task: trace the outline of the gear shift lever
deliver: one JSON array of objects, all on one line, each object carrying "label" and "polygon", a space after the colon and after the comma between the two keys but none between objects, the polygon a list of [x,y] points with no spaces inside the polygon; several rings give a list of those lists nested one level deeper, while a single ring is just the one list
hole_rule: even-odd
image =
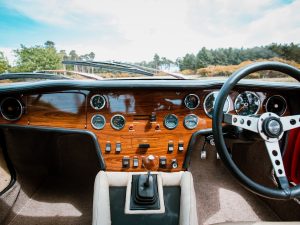
[{"label": "gear shift lever", "polygon": [[142,159],[144,167],[148,170],[147,174],[135,175],[132,187],[133,199],[134,202],[137,207],[143,206],[143,209],[153,209],[153,207],[157,207],[159,204],[158,200],[157,202],[158,196],[157,175],[152,175],[150,171],[157,170],[158,166],[158,160],[152,155],[150,155]]}]

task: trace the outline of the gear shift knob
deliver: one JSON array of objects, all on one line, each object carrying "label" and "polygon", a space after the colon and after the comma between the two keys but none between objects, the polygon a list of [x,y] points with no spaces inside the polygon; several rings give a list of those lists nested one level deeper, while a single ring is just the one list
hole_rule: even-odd
[{"label": "gear shift knob", "polygon": [[145,168],[149,171],[157,170],[158,166],[158,163],[156,159],[155,161],[155,157],[153,155],[149,155],[149,156],[143,158],[143,164]]}]

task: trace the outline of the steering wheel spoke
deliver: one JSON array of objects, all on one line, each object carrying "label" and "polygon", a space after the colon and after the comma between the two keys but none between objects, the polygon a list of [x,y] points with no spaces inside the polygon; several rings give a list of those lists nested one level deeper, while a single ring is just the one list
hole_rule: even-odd
[{"label": "steering wheel spoke", "polygon": [[281,153],[279,143],[278,141],[268,142],[270,141],[265,141],[265,143],[269,157],[271,161],[275,174],[278,179],[280,187],[283,189],[289,188],[289,184],[288,180],[286,176],[284,167]]},{"label": "steering wheel spoke", "polygon": [[283,131],[286,131],[300,127],[300,115],[294,115],[292,116],[280,117],[280,121],[281,121],[283,127]]},{"label": "steering wheel spoke", "polygon": [[249,130],[253,132],[258,133],[258,122],[259,118],[254,116],[248,116],[234,115],[226,113],[224,115],[223,121],[228,124],[231,125],[239,127],[244,129]]}]

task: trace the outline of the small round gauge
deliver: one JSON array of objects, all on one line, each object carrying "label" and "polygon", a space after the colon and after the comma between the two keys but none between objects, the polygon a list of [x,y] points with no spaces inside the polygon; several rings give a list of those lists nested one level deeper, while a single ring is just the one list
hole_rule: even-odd
[{"label": "small round gauge", "polygon": [[178,119],[176,115],[172,114],[168,114],[165,118],[164,120],[164,124],[166,128],[171,129],[175,129],[178,125]]},{"label": "small round gauge", "polygon": [[103,129],[106,123],[105,117],[101,115],[97,114],[95,115],[91,118],[91,124],[93,128],[98,130]]},{"label": "small round gauge", "polygon": [[184,122],[184,126],[188,129],[193,129],[197,127],[199,120],[198,116],[197,116],[194,114],[190,114],[186,116],[185,115]]},{"label": "small round gauge", "polygon": [[197,108],[199,106],[200,102],[200,101],[199,97],[195,94],[190,94],[186,96],[184,100],[184,103],[187,108],[192,110],[193,109]]},{"label": "small round gauge", "polygon": [[287,107],[287,103],[285,98],[279,95],[275,95],[273,96],[269,97],[266,103],[266,111],[268,112],[272,112],[278,115],[278,116],[282,116],[286,111]]},{"label": "small round gauge", "polygon": [[104,96],[100,95],[93,95],[90,100],[90,103],[91,107],[97,110],[98,110],[102,109],[105,105],[106,104],[106,100],[105,100]]},{"label": "small round gauge", "polygon": [[125,116],[119,115],[121,114],[118,114],[114,115],[111,119],[111,125],[114,129],[119,130],[123,129],[125,125],[126,121],[124,117]]},{"label": "small round gauge", "polygon": [[[215,101],[219,92],[217,91],[213,92],[212,92],[207,95],[204,100],[203,107],[205,112],[208,117],[212,118],[214,110]],[[223,112],[226,113],[229,111],[230,107],[230,101],[228,96],[223,107]]]},{"label": "small round gauge", "polygon": [[235,101],[234,106],[235,110],[238,115],[248,116],[249,115],[256,115],[260,108],[260,101],[259,97],[253,92],[247,91],[238,95]]}]

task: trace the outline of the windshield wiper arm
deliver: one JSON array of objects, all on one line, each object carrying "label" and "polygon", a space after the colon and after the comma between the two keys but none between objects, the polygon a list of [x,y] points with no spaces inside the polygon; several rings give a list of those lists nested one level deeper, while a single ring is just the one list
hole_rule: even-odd
[{"label": "windshield wiper arm", "polygon": [[62,75],[56,74],[40,73],[30,72],[25,72],[21,73],[6,73],[0,74],[0,80],[7,80],[24,79],[38,79],[55,80],[70,80],[71,78]]}]

